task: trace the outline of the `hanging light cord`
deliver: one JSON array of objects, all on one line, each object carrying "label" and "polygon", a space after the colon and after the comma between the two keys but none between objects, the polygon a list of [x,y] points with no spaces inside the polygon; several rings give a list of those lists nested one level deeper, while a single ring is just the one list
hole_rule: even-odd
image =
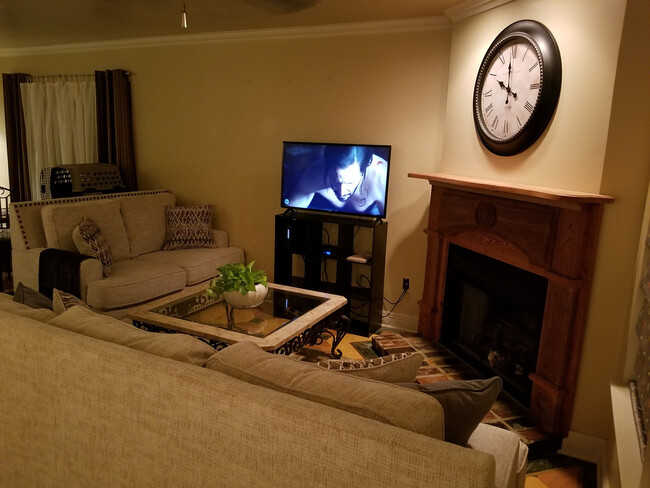
[{"label": "hanging light cord", "polygon": [[181,25],[183,28],[187,28],[187,17],[186,6],[185,1],[182,6],[182,14]]}]

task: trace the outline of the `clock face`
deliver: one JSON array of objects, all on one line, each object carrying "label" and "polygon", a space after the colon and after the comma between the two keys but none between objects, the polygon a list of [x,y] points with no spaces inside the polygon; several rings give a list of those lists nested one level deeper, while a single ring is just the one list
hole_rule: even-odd
[{"label": "clock face", "polygon": [[542,134],[551,120],[559,99],[562,71],[559,49],[550,31],[541,23],[531,20],[522,20],[511,24],[498,35],[488,49],[478,71],[473,97],[473,113],[476,130],[480,140],[487,149],[498,155],[509,156],[522,152],[533,144]]},{"label": "clock face", "polygon": [[518,136],[526,126],[537,106],[542,87],[542,62],[541,55],[534,41],[522,35],[515,35],[498,43],[488,55],[484,68],[479,76],[477,116],[486,136],[497,142],[505,142]]}]

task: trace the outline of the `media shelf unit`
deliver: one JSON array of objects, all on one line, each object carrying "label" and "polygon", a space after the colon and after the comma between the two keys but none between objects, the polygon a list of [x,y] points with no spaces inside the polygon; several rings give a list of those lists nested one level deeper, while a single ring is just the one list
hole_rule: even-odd
[{"label": "media shelf unit", "polygon": [[[369,336],[381,327],[382,317],[386,243],[388,223],[383,220],[348,216],[304,213],[288,211],[275,217],[275,239],[274,282],[282,284],[331,293],[346,297],[349,301],[342,312],[351,319],[350,332],[359,335]],[[350,262],[347,258],[362,251],[370,253],[366,263]],[[295,258],[303,260],[304,270],[300,274]],[[329,235],[334,242],[328,242]]]}]

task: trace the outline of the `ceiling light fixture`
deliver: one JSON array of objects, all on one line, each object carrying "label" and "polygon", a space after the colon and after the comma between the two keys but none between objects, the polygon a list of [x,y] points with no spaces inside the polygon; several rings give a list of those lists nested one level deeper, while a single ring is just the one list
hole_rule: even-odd
[{"label": "ceiling light fixture", "polygon": [[187,16],[186,7],[185,3],[183,3],[182,10],[182,16],[181,25],[183,28],[187,28]]}]

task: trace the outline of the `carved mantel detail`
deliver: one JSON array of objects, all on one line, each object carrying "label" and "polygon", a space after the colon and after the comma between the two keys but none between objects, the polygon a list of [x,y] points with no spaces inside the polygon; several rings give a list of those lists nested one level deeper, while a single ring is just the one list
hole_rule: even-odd
[{"label": "carved mantel detail", "polygon": [[455,244],[542,276],[549,280],[536,369],[529,377],[533,383],[530,412],[537,424],[552,433],[567,435],[571,418],[598,237],[604,204],[614,201],[610,196],[483,180],[444,174],[424,174],[410,173],[409,177],[428,180],[431,186],[430,206],[426,233],[428,237],[425,278],[422,298],[419,302],[419,334],[437,343],[440,337],[444,288],[449,244]]}]

